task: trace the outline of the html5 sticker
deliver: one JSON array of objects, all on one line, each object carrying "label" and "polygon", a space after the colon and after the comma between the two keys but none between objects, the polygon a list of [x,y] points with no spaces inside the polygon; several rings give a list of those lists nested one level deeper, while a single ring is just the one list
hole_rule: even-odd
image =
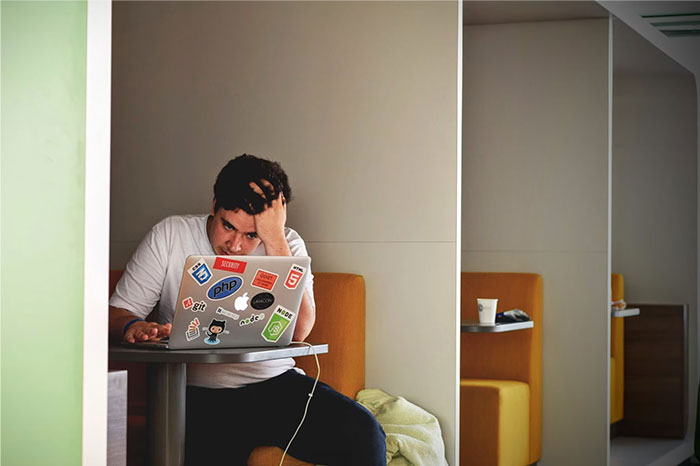
[{"label": "html5 sticker", "polygon": [[271,272],[266,271],[262,269],[258,269],[252,282],[252,286],[269,291],[273,289],[276,282],[279,276]]},{"label": "html5 sticker", "polygon": [[214,265],[214,269],[222,270],[241,274],[246,270],[247,263],[242,261],[220,257],[216,257]]},{"label": "html5 sticker", "polygon": [[186,310],[191,308],[194,304],[192,297],[188,297],[182,301],[183,308],[186,309]]},{"label": "html5 sticker", "polygon": [[286,288],[291,290],[296,289],[299,283],[305,272],[305,268],[295,264],[293,264],[288,274],[284,284]]}]

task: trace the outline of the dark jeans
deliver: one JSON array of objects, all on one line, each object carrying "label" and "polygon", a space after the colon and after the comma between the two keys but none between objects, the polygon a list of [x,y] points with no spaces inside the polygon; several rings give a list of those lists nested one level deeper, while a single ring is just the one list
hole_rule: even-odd
[{"label": "dark jeans", "polygon": [[[212,389],[188,386],[187,391],[185,464],[190,465],[216,464],[230,466],[244,466],[251,451],[258,446],[276,446],[284,450],[301,419],[314,379],[291,370],[266,381],[235,389]],[[354,401],[319,381],[311,401],[305,421],[290,448],[287,454],[310,463],[331,466],[386,466],[385,434],[371,413]]]}]

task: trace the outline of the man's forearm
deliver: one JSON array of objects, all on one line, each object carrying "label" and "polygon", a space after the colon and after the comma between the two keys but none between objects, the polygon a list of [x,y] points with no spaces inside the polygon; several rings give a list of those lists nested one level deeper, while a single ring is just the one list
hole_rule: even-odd
[{"label": "man's forearm", "polygon": [[293,338],[294,341],[304,341],[311,331],[315,322],[315,310],[306,291],[304,292],[299,310],[299,312]]},{"label": "man's forearm", "polygon": [[117,340],[122,340],[124,326],[130,321],[138,317],[125,309],[109,306],[109,331],[110,339]]}]

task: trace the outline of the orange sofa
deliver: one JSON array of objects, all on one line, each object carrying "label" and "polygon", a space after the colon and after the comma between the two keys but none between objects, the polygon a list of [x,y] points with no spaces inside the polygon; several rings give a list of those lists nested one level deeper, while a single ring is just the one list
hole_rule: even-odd
[{"label": "orange sofa", "polygon": [[[611,323],[610,388],[610,423],[613,424],[622,420],[624,413],[624,318],[618,317],[611,317]],[[612,301],[624,300],[624,279],[622,275],[613,273],[611,276],[611,281]]]},{"label": "orange sofa", "polygon": [[[341,273],[314,273],[314,290],[316,306],[316,324],[306,341],[329,343],[329,353],[318,356],[321,369],[321,380],[347,396],[354,399],[358,391],[364,388],[365,380],[365,289],[363,276]],[[146,434],[146,368],[144,364],[128,363],[110,364],[110,369],[128,369],[129,375],[127,453],[129,466],[140,466],[146,464],[147,450],[144,439],[149,438]],[[259,447],[254,450],[248,460],[248,466],[278,466],[282,453],[281,449],[274,447]],[[309,376],[315,376],[317,371],[314,357],[297,358],[297,366],[301,367]],[[121,275],[122,271],[110,271],[110,296]],[[309,465],[287,455],[283,464],[287,466]]]},{"label": "orange sofa", "polygon": [[478,320],[476,298],[498,298],[498,311],[516,308],[526,311],[534,322],[534,328],[502,333],[461,333],[460,387],[460,465],[465,466],[525,466],[535,463],[541,456],[542,420],[542,279],[540,275],[520,273],[482,273],[462,272],[461,277],[461,320]]}]

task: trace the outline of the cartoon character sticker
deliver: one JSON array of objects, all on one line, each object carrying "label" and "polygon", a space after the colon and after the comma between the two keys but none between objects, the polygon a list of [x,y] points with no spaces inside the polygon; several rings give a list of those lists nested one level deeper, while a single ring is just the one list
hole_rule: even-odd
[{"label": "cartoon character sticker", "polygon": [[286,288],[291,290],[295,289],[298,285],[305,272],[305,268],[295,264],[293,264],[288,274],[284,284]]},{"label": "cartoon character sticker", "polygon": [[194,304],[192,297],[188,297],[182,301],[183,308],[186,309],[186,310],[191,308]]},{"label": "cartoon character sticker", "polygon": [[199,328],[200,322],[196,316],[190,323],[185,333],[186,338],[188,342],[200,337],[200,332]]},{"label": "cartoon character sticker", "polygon": [[252,286],[263,289],[269,291],[273,289],[276,282],[278,278],[278,275],[271,272],[266,271],[262,269],[258,269],[252,282]]},{"label": "cartoon character sticker", "polygon": [[235,320],[238,320],[240,316],[239,315],[225,309],[221,307],[218,307],[216,311],[217,314],[223,315],[231,318]]},{"label": "cartoon character sticker", "polygon": [[288,327],[295,315],[294,313],[283,307],[278,305],[276,309],[268,321],[261,334],[264,339],[269,342],[277,342]]},{"label": "cartoon character sticker", "polygon": [[204,260],[201,259],[191,267],[188,272],[193,279],[201,286],[207,283],[211,278],[212,274]]},{"label": "cartoon character sticker", "polygon": [[212,319],[205,333],[209,336],[203,342],[209,345],[217,345],[221,342],[219,341],[218,336],[223,333],[230,333],[225,330],[226,325],[226,321],[222,320]]}]

